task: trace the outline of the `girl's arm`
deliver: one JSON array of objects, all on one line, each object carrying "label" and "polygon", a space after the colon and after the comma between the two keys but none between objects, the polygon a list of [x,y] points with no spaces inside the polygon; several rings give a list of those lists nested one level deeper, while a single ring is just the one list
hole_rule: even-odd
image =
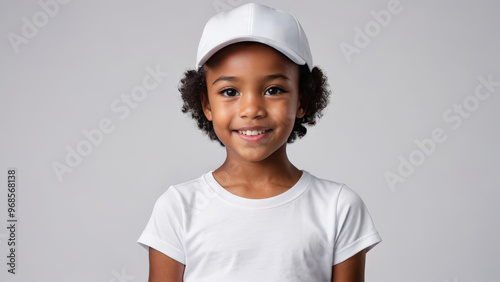
[{"label": "girl's arm", "polygon": [[332,271],[332,282],[364,282],[365,263],[366,253],[366,248],[348,259],[338,264],[333,266]]},{"label": "girl's arm", "polygon": [[182,282],[185,266],[177,261],[154,249],[149,247],[149,262],[150,266],[149,277],[149,282]]}]

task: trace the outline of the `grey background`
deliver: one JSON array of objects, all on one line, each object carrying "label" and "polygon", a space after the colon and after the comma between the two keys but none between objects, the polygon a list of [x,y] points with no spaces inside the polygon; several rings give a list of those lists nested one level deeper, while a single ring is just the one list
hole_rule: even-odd
[{"label": "grey background", "polygon": [[[16,49],[8,39],[11,33],[22,37],[23,17],[32,22],[35,15],[43,22],[42,7],[35,1],[4,1],[0,2],[1,31],[0,50],[0,169],[0,212],[1,226],[7,225],[7,168],[18,168],[18,194],[17,275],[8,274],[5,262],[0,269],[0,281],[146,281],[148,267],[147,252],[135,243],[149,217],[155,200],[169,185],[193,179],[221,164],[225,150],[198,132],[193,121],[180,112],[181,101],[176,88],[182,72],[194,65],[197,44],[204,24],[217,11],[247,2],[242,0],[172,1],[74,1],[58,5],[58,9],[34,35]],[[334,94],[330,106],[317,126],[310,129],[306,137],[289,147],[290,158],[297,166],[318,176],[346,183],[362,196],[384,241],[367,254],[367,281],[435,281],[440,282],[493,281],[497,276],[500,231],[497,183],[500,153],[499,149],[500,87],[494,86],[490,97],[473,104],[479,75],[500,82],[499,4],[495,1],[401,1],[399,11],[349,62],[340,49],[342,42],[353,45],[357,27],[363,30],[374,18],[370,11],[387,10],[389,1],[259,1],[264,4],[292,12],[299,18],[309,38],[315,63],[327,72]],[[59,180],[52,166],[54,162],[65,163],[67,145],[73,149],[86,138],[81,131],[96,129],[105,117],[116,127],[74,168]],[[169,73],[125,119],[111,109],[113,101],[142,83],[148,66]],[[438,127],[447,136],[403,181],[391,188],[384,175],[388,172],[397,173],[400,159],[419,156],[416,140],[429,139]],[[468,116],[454,129],[458,115],[454,113],[455,122],[444,120],[443,113],[464,101],[468,102]],[[6,262],[8,230],[0,228],[0,261]]]}]

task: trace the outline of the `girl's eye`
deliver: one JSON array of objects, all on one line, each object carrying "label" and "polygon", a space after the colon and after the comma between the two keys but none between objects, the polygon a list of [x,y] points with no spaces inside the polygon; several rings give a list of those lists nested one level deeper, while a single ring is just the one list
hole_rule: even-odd
[{"label": "girl's eye", "polygon": [[229,89],[225,89],[220,92],[222,94],[225,96],[229,97],[233,97],[239,94],[238,93],[235,89],[231,89],[231,88]]},{"label": "girl's eye", "polygon": [[266,92],[266,94],[271,95],[277,95],[283,93],[284,91],[283,89],[276,87],[273,87],[269,88]]}]

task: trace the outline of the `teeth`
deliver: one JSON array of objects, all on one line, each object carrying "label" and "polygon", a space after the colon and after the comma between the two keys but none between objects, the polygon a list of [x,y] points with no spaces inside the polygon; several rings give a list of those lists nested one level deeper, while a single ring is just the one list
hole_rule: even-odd
[{"label": "teeth", "polygon": [[259,135],[265,133],[265,130],[258,130],[260,131],[255,130],[251,131],[252,130],[248,130],[244,131],[237,131],[241,134],[252,136]]}]

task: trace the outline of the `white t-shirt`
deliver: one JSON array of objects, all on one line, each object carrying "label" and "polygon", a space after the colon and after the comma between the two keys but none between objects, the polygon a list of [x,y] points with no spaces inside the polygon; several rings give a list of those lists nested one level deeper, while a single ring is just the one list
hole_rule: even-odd
[{"label": "white t-shirt", "polygon": [[155,205],[150,219],[138,242],[146,248],[151,247],[185,265],[184,281],[209,282],[282,281],[331,281],[332,266],[345,260],[366,248],[370,249],[382,240],[381,239],[361,198],[344,184],[317,178],[303,170],[301,178],[293,187],[281,194],[270,198],[260,199],[250,199],[241,197],[231,193],[218,184],[211,172],[191,181],[170,187],[160,196]]}]

